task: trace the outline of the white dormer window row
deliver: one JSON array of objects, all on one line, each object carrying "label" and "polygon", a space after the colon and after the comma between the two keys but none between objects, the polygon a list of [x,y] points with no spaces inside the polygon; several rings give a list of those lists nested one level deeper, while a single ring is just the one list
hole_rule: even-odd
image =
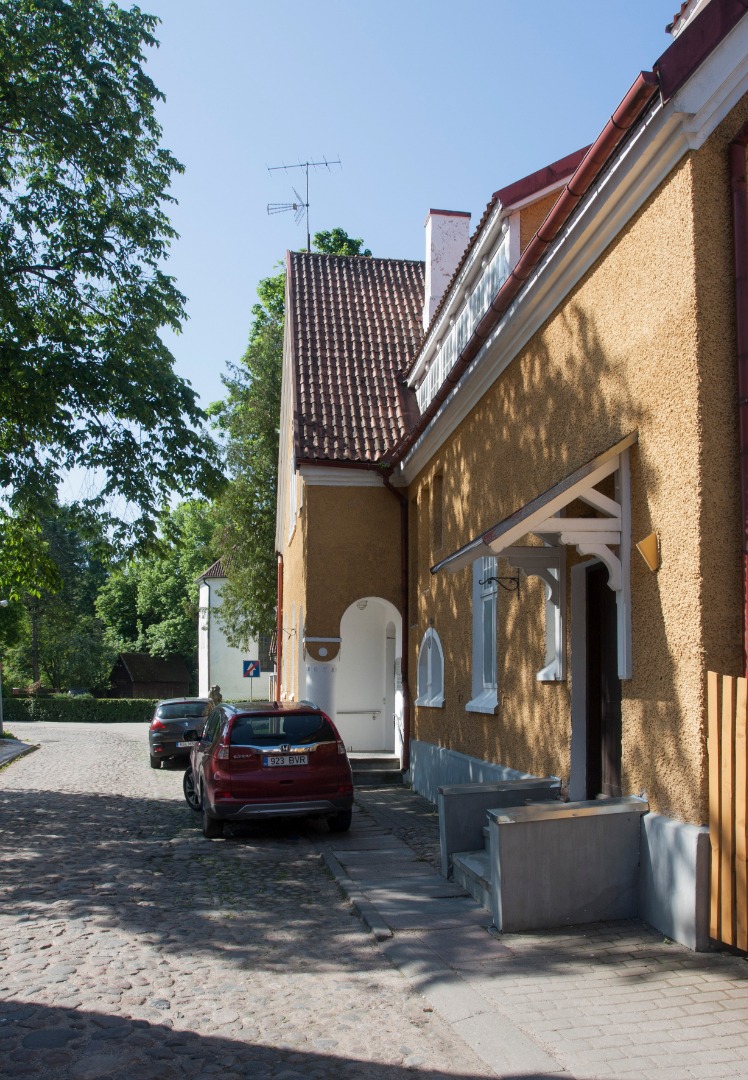
[{"label": "white dormer window row", "polygon": [[427,371],[417,389],[417,401],[422,414],[436,394],[454,365],[478,323],[510,273],[510,234],[507,226],[494,255],[487,264],[475,286],[458,315],[450,322],[450,326],[441,343],[441,347],[436,349]]}]

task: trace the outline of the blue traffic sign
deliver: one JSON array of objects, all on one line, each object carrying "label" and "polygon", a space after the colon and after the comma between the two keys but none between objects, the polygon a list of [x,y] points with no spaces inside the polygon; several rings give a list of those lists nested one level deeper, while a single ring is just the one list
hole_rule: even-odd
[{"label": "blue traffic sign", "polygon": [[259,678],[260,674],[260,660],[245,660],[243,663],[243,677],[248,678]]}]

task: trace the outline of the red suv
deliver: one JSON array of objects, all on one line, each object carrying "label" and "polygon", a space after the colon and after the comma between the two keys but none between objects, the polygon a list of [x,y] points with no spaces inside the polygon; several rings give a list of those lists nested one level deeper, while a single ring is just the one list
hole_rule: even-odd
[{"label": "red suv", "polygon": [[331,720],[324,712],[312,705],[267,705],[247,707],[223,703],[210,713],[202,735],[196,739],[184,781],[185,798],[192,809],[201,811],[203,834],[209,838],[221,837],[224,823],[281,816],[310,816],[325,817],[332,832],[344,832],[350,828],[353,802],[353,780],[345,746]]}]

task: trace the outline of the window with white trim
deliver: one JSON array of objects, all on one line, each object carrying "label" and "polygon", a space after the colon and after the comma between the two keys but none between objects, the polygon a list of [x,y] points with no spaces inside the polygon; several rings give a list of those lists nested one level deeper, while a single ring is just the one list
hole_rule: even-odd
[{"label": "window with white trim", "polygon": [[422,641],[418,661],[418,695],[415,705],[441,708],[444,704],[444,663],[443,652],[439,637],[436,631],[430,627],[426,632]]},{"label": "window with white trim", "polygon": [[466,711],[483,712],[494,712],[498,704],[497,675],[497,583],[495,579],[498,573],[496,556],[486,556],[475,560],[473,564],[473,590],[472,621],[473,637],[472,660],[472,697],[466,706]]}]

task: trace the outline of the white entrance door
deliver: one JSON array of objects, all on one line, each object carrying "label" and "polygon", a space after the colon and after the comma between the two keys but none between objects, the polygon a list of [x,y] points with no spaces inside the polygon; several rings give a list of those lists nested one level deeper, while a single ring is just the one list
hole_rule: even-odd
[{"label": "white entrance door", "polygon": [[395,657],[399,655],[400,617],[393,605],[383,599],[368,597],[358,601],[345,612],[341,621],[341,644],[338,659],[335,711],[335,721],[348,750],[355,752],[392,753],[395,747]]}]

